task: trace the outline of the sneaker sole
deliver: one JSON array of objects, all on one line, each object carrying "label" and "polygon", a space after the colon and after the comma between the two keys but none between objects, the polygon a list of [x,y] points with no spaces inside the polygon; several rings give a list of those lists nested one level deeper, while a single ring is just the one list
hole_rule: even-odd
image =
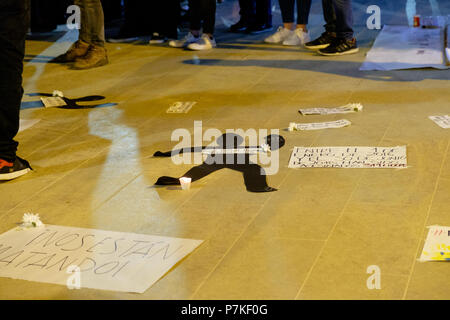
[{"label": "sneaker sole", "polygon": [[161,44],[166,42],[168,40],[151,40],[150,39],[149,44]]},{"label": "sneaker sole", "polygon": [[139,37],[134,37],[132,38],[116,39],[107,39],[107,42],[112,43],[125,43],[134,42],[139,40]]},{"label": "sneaker sole", "polygon": [[325,53],[318,51],[319,54],[325,56],[340,56],[345,55],[354,54],[359,52],[359,48],[355,48],[347,51],[336,53]]},{"label": "sneaker sole", "polygon": [[0,174],[0,181],[3,181],[12,180],[24,175],[30,172],[32,170],[29,168],[27,168],[25,169],[7,174]]},{"label": "sneaker sole", "polygon": [[197,51],[210,50],[216,47],[214,46],[206,48],[197,48],[188,46],[187,49],[194,51]]},{"label": "sneaker sole", "polygon": [[312,50],[318,50],[327,48],[330,44],[323,44],[325,45],[309,46],[304,45],[306,46],[303,46],[307,49]]}]

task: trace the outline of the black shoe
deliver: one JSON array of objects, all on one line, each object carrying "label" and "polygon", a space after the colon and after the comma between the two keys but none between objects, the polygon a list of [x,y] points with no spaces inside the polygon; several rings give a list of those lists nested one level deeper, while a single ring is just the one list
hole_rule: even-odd
[{"label": "black shoe", "polygon": [[8,162],[2,159],[0,159],[0,180],[11,180],[19,177],[31,171],[32,169],[28,162],[27,161],[16,156],[16,158],[14,162]]},{"label": "black shoe", "polygon": [[245,31],[248,27],[248,26],[247,22],[246,24],[242,19],[235,24],[231,25],[229,29],[230,32],[236,33]]},{"label": "black shoe", "polygon": [[336,34],[334,33],[325,32],[318,38],[312,41],[305,44],[305,48],[312,50],[317,50],[327,48],[332,42],[336,40]]},{"label": "black shoe", "polygon": [[161,176],[163,177],[158,178],[157,183],[156,181],[155,185],[179,185],[181,184],[179,180],[179,179],[171,177],[165,176]]},{"label": "black shoe", "polygon": [[359,52],[359,49],[357,45],[356,38],[355,40],[354,38],[350,40],[342,39],[335,41],[327,47],[318,51],[319,54],[326,56],[337,56],[342,55],[353,54]]},{"label": "black shoe", "polygon": [[151,37],[149,44],[161,44],[167,41],[168,40],[167,37],[156,32],[154,32]]},{"label": "black shoe", "polygon": [[271,31],[273,30],[273,26],[270,24],[266,24],[262,25],[253,25],[248,27],[245,31],[246,33],[253,34],[259,34],[265,32]]}]

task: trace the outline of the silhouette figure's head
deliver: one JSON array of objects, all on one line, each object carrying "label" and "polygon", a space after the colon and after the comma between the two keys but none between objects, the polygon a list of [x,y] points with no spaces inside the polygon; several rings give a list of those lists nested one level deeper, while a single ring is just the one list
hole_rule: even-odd
[{"label": "silhouette figure's head", "polygon": [[217,139],[217,144],[222,148],[227,148],[232,149],[241,146],[244,141],[243,137],[239,135],[232,133],[225,133]]},{"label": "silhouette figure's head", "polygon": [[274,151],[281,148],[285,145],[285,140],[282,136],[274,134],[270,135],[265,138],[266,143],[270,146],[271,151]]}]

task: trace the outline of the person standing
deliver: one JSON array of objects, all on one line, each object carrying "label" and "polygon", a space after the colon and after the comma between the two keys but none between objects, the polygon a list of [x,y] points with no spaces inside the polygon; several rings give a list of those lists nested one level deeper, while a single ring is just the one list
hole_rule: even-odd
[{"label": "person standing", "polygon": [[235,24],[230,27],[230,32],[241,32],[243,31],[247,33],[256,34],[272,30],[272,13],[271,0],[239,0],[240,12],[240,20]]},{"label": "person standing", "polygon": [[0,0],[0,7],[0,104],[0,180],[11,180],[19,177],[29,172],[32,168],[27,161],[16,155],[18,144],[14,139],[19,130],[21,101],[23,93],[22,84],[23,61],[25,50],[25,40],[29,25],[30,9],[28,0]]},{"label": "person standing", "polygon": [[216,47],[216,42],[214,38],[216,7],[216,0],[189,0],[190,31],[183,39],[170,41],[169,46],[176,48],[185,48],[198,51],[201,50],[208,50]]},{"label": "person standing", "polygon": [[318,38],[310,42],[305,44],[305,47],[312,50],[316,50],[319,54],[327,56],[333,56],[357,53],[359,50],[354,34],[353,27],[353,23],[352,0],[322,0],[323,11],[325,22],[325,32]]},{"label": "person standing", "polygon": [[[279,0],[280,9],[282,14],[283,26],[278,28],[277,32],[263,40],[267,43],[276,44],[281,43],[288,46],[294,46],[303,45],[311,40],[307,28],[312,0]],[[297,22],[295,22],[294,12],[295,8],[295,4],[297,4]]]},{"label": "person standing", "polygon": [[102,5],[100,0],[75,0],[74,4],[80,7],[81,15],[81,28],[79,31],[79,38],[67,52],[53,59],[53,62],[58,63],[73,63],[73,69],[88,69],[103,66],[109,63],[105,46],[104,15]]}]

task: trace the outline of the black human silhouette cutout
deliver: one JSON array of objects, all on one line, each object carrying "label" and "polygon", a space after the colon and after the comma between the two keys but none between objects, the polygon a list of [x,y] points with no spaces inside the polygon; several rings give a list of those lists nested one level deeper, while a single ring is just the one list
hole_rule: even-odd
[{"label": "black human silhouette cutout", "polygon": [[[259,165],[250,161],[250,153],[228,154],[215,154],[211,152],[202,164],[192,168],[183,175],[183,177],[191,178],[193,182],[201,179],[214,172],[225,168],[241,172],[243,175],[246,188],[248,192],[272,192],[278,190],[268,186],[266,176],[263,168]],[[251,147],[241,146],[244,141],[242,137],[236,134],[226,133],[217,139],[218,148],[225,149],[242,149],[259,148],[257,147]],[[185,148],[167,152],[158,151],[154,153],[153,157],[169,157],[183,153],[192,152],[190,153],[211,149],[212,152],[214,148],[201,146],[203,147],[197,147]],[[274,151],[284,146],[286,140],[281,136],[273,134],[264,138],[271,151]],[[154,185],[180,185],[179,178],[165,176],[161,176]]]}]

